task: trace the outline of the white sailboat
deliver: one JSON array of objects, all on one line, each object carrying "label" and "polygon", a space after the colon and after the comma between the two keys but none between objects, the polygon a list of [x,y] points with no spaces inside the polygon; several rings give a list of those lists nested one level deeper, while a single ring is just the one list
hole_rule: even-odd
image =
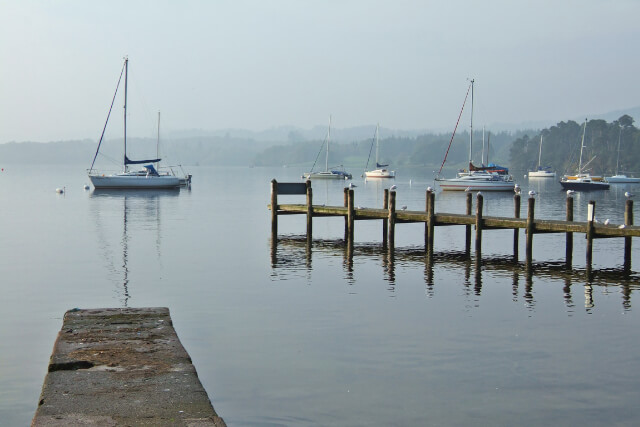
[{"label": "white sailboat", "polygon": [[557,174],[553,171],[549,171],[550,167],[541,167],[541,153],[543,138],[542,133],[540,137],[539,152],[539,159],[537,169],[534,171],[529,171],[527,175],[531,178],[555,178]]},{"label": "white sailboat", "polygon": [[376,169],[370,171],[366,171],[368,164],[369,159],[367,160],[367,164],[365,167],[365,178],[395,178],[395,172],[387,169],[388,163],[387,165],[379,163],[379,123],[376,127],[374,142],[372,140],[372,147],[375,140],[376,150]]},{"label": "white sailboat", "polygon": [[[481,170],[471,170],[472,165],[473,131],[474,79],[470,83],[471,99],[470,140],[469,157],[469,162],[470,170],[458,173],[457,178],[448,179],[442,178],[438,175],[435,180],[443,191],[514,191],[515,185],[510,175],[501,174],[488,168],[475,168]],[[441,172],[446,160],[446,154],[445,159],[442,164],[439,173]],[[450,144],[453,142],[453,135]]]},{"label": "white sailboat", "polygon": [[623,127],[621,125],[620,128],[618,146],[617,152],[616,173],[614,176],[606,177],[605,180],[610,183],[640,183],[640,178],[628,177],[627,175],[619,173],[619,159],[620,151],[621,135]]},{"label": "white sailboat", "polygon": [[[331,130],[331,115],[329,118],[329,124],[327,136],[325,141],[326,143],[325,171],[314,172],[313,167],[315,167],[315,162],[310,171],[303,174],[302,177],[304,179],[340,179],[344,180],[351,179],[352,175],[345,171],[336,169],[332,170],[329,169],[329,150]],[[317,154],[319,155],[322,150],[321,146],[321,151]],[[317,163],[317,157],[316,160]]]},{"label": "white sailboat", "polygon": [[[180,178],[168,173],[160,173],[152,164],[157,163],[162,159],[134,160],[129,159],[127,155],[127,96],[128,74],[128,57],[125,57],[123,67],[107,118],[92,164],[88,172],[89,178],[96,189],[156,189],[179,188],[181,184]],[[95,161],[99,152],[113,104],[115,100],[120,83],[123,73],[124,75],[124,164],[124,172],[112,174],[100,173],[94,169]],[[143,169],[135,171],[129,171],[129,165],[135,165],[138,164],[143,165]]]}]

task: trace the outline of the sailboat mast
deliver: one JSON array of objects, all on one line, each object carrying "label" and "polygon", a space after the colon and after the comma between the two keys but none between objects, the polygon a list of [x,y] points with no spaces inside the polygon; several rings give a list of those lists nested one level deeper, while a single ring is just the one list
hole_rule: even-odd
[{"label": "sailboat mast", "polygon": [[541,150],[543,139],[543,137],[541,133],[539,148],[539,155],[538,170],[540,170],[541,164]]},{"label": "sailboat mast", "polygon": [[474,81],[472,78],[471,83],[471,108],[470,129],[470,142],[469,159],[469,163],[470,165],[472,161],[472,157],[473,135],[473,122],[474,100]]},{"label": "sailboat mast", "polygon": [[619,175],[619,158],[621,142],[621,135],[623,127],[621,126],[620,125],[619,139],[617,153],[616,171],[616,175]]},{"label": "sailboat mast", "polygon": [[329,149],[330,138],[331,126],[331,116],[330,114],[329,121],[329,125],[327,137],[327,148],[326,152],[325,171],[327,172],[329,171],[328,167]]},{"label": "sailboat mast", "polygon": [[[158,115],[157,134],[157,138],[156,155],[156,159],[160,159],[159,152],[160,132],[160,115],[161,117],[160,111],[158,111]],[[156,169],[159,169],[159,162],[160,161],[156,162]]]},{"label": "sailboat mast", "polygon": [[585,119],[581,144],[581,148],[580,153],[579,163],[578,174],[582,173],[582,156],[583,152],[585,135],[586,131],[587,119]]},{"label": "sailboat mast", "polygon": [[376,136],[375,134],[376,140],[376,168],[378,168],[379,160],[379,145],[378,134],[379,128],[379,124],[378,122],[376,129]]},{"label": "sailboat mast", "polygon": [[124,103],[124,109],[123,107],[124,113],[124,156],[125,158],[124,163],[125,173],[127,169],[126,159],[127,155],[127,102],[128,80],[128,57],[125,57],[125,80]]},{"label": "sailboat mast", "polygon": [[482,143],[481,162],[481,166],[482,166],[486,165],[484,164],[485,144],[485,126],[483,126],[482,137]]}]

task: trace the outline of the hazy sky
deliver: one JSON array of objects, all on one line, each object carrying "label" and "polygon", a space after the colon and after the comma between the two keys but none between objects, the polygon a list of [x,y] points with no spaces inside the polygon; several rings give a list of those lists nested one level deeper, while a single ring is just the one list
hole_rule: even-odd
[{"label": "hazy sky", "polygon": [[[326,123],[331,113],[335,128],[374,124],[397,129],[453,129],[471,76],[476,79],[474,124],[566,119],[640,105],[639,0],[468,0],[209,0],[144,1],[128,0],[0,0],[0,142],[29,140],[38,141],[85,138],[98,140],[125,55],[130,59],[130,134],[137,136],[154,136],[156,111],[161,110],[163,130],[241,128],[260,130],[285,124],[306,128]],[[117,102],[113,115],[122,115],[122,101]]]}]

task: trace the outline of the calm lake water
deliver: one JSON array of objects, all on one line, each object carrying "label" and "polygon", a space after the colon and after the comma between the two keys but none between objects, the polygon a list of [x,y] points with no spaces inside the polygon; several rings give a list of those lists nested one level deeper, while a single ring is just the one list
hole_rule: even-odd
[{"label": "calm lake water", "polygon": [[[400,223],[396,230],[396,252],[392,257],[381,249],[381,224],[377,221],[357,222],[352,258],[342,243],[344,221],[339,218],[314,219],[314,240],[310,251],[304,242],[305,217],[280,217],[278,242],[270,241],[269,180],[300,181],[301,169],[193,168],[193,189],[167,192],[98,192],[82,190],[87,181],[83,167],[6,167],[0,174],[0,344],[0,424],[10,426],[28,425],[35,411],[53,345],[65,311],[73,308],[166,306],[217,412],[230,426],[509,425],[637,425],[640,421],[640,371],[639,310],[633,308],[635,290],[639,290],[640,242],[634,240],[632,275],[622,276],[623,240],[597,240],[594,245],[594,278],[588,283],[584,272],[585,242],[580,234],[574,238],[574,272],[564,271],[564,235],[535,235],[533,277],[527,277],[522,264],[512,263],[512,231],[484,231],[483,264],[464,258],[464,227],[436,228],[434,265],[426,265],[423,249],[424,225]],[[597,200],[596,217],[622,223],[627,186],[613,187],[610,191],[575,195],[575,219],[585,221],[588,200]],[[565,196],[556,181],[517,179],[524,190],[537,190],[536,217],[564,219]],[[426,174],[399,171],[396,181],[398,206],[424,210],[425,189],[433,183]],[[356,181],[356,205],[381,208],[384,183]],[[342,204],[344,182],[313,182],[315,204]],[[485,193],[485,215],[512,216],[514,195]],[[464,194],[436,193],[436,211],[464,213]],[[300,203],[300,197],[280,197],[280,203]],[[520,238],[520,260],[524,257],[524,232]],[[55,194],[56,187],[66,187],[65,195]]]}]

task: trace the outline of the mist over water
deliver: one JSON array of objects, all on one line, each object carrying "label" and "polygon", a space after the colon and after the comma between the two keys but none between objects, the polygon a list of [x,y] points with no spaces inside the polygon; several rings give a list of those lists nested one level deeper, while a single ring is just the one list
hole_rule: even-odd
[{"label": "mist over water", "polygon": [[[190,190],[150,192],[98,192],[81,188],[88,181],[82,168],[43,166],[27,170],[8,168],[0,174],[0,272],[0,343],[0,418],[9,425],[28,425],[36,408],[49,357],[65,311],[73,308],[166,306],[217,412],[230,425],[502,425],[633,425],[640,419],[640,410],[636,409],[640,362],[634,357],[640,345],[632,338],[640,320],[632,302],[639,285],[640,250],[634,240],[632,274],[622,274],[623,239],[602,239],[594,242],[594,276],[589,282],[585,273],[585,239],[574,235],[574,271],[564,270],[564,234],[534,236],[534,270],[529,276],[523,267],[525,233],[520,234],[520,262],[512,261],[512,231],[484,230],[482,260],[464,255],[464,227],[436,227],[433,262],[425,258],[423,224],[397,224],[395,253],[391,254],[381,248],[382,228],[380,221],[357,221],[353,248],[345,245],[343,218],[314,218],[312,244],[307,246],[304,216],[280,216],[277,242],[270,235],[270,179],[299,182],[303,171],[292,168],[191,168],[195,180]],[[596,200],[596,217],[622,223],[627,186],[613,186],[608,192],[575,194],[574,219],[585,220],[588,200]],[[565,196],[557,182],[517,179],[523,190],[536,189],[536,218],[564,219]],[[423,211],[426,187],[434,184],[429,174],[399,170],[396,181],[398,205]],[[356,206],[382,207],[382,191],[392,183],[356,180]],[[314,204],[342,205],[344,182],[313,182]],[[485,215],[513,216],[513,194],[484,193]],[[465,194],[436,192],[436,212],[464,213]],[[303,197],[280,196],[279,203],[303,203]],[[54,193],[57,186],[66,188],[63,195]]]}]

